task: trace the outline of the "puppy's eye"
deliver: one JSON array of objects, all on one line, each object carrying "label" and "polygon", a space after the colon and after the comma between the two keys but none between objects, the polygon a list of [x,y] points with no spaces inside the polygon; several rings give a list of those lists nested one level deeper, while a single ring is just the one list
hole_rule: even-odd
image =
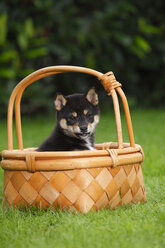
[{"label": "puppy's eye", "polygon": [[90,112],[89,114],[88,112],[87,117],[93,117],[93,116]]},{"label": "puppy's eye", "polygon": [[90,118],[91,117],[93,117],[93,114],[89,112],[88,112],[86,116]]},{"label": "puppy's eye", "polygon": [[74,124],[76,122],[76,118],[73,116],[71,116],[67,118],[67,122],[70,124]]},{"label": "puppy's eye", "polygon": [[91,123],[93,120],[93,114],[91,113],[87,113],[86,118],[87,116],[87,118]]}]

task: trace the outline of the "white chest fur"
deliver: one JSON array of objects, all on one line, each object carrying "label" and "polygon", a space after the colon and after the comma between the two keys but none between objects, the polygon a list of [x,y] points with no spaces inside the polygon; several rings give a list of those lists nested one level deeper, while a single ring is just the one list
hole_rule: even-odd
[{"label": "white chest fur", "polygon": [[90,141],[88,137],[87,139],[85,139],[86,144],[85,145],[86,148],[90,150],[94,150],[96,149],[92,146]]}]

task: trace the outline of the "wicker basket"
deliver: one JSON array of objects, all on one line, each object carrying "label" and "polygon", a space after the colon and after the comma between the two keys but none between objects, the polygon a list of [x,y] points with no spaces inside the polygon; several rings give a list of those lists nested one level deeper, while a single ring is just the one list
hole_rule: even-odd
[{"label": "wicker basket", "polygon": [[[43,209],[48,207],[59,208],[75,209],[80,212],[85,213],[93,209],[98,210],[104,207],[110,206],[111,208],[130,203],[145,202],[146,198],[141,163],[143,162],[144,156],[142,149],[139,145],[135,145],[129,109],[126,98],[121,88],[121,84],[117,82],[112,72],[104,74],[97,71],[86,68],[70,66],[53,66],[41,69],[29,75],[18,84],[13,91],[10,98],[8,110],[8,149],[1,152],[2,157],[1,166],[4,170],[4,205],[12,205],[18,207],[35,205]],[[105,89],[112,97],[114,108],[117,131],[117,143],[112,142],[100,144],[96,144],[96,151],[53,152],[36,152],[34,148],[23,149],[20,109],[20,103],[23,92],[28,85],[46,76],[54,74],[64,73],[66,72],[78,72],[92,75],[98,78],[101,82]],[[126,119],[130,143],[123,143],[119,105],[116,91],[119,95],[123,103]],[[13,110],[15,102],[15,113],[18,149],[13,150]]]}]

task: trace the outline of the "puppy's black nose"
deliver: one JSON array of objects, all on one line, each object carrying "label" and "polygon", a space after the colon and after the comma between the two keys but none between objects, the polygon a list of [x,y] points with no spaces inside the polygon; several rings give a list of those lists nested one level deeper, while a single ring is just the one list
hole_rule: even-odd
[{"label": "puppy's black nose", "polygon": [[87,127],[85,126],[81,126],[83,127],[80,127],[81,132],[86,133],[87,131]]}]

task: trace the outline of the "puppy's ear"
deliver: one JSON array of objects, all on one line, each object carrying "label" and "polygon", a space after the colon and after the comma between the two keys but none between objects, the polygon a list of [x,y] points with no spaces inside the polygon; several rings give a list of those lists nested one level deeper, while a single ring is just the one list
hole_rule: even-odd
[{"label": "puppy's ear", "polygon": [[66,105],[67,101],[65,97],[61,94],[57,94],[56,99],[54,101],[55,106],[57,111],[59,111]]},{"label": "puppy's ear", "polygon": [[87,100],[95,106],[98,104],[98,96],[95,90],[95,88],[93,88],[89,89],[89,90],[85,96]]}]

